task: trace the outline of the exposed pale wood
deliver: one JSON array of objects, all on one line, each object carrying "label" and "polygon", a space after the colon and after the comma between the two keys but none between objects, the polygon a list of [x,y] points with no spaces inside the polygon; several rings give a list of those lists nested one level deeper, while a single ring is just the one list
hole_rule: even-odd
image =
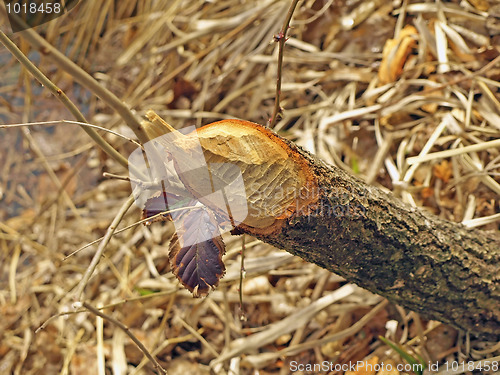
[{"label": "exposed pale wood", "polygon": [[[227,200],[236,199],[248,203],[248,213],[241,226],[253,233],[276,233],[285,220],[298,212],[308,212],[309,208],[313,207],[318,197],[317,183],[311,169],[305,159],[279,137],[263,126],[246,121],[236,120],[225,120],[210,124],[186,135],[174,129],[150,110],[147,115],[150,122],[146,122],[142,125],[149,137],[164,145],[164,150],[170,155],[178,149],[185,153],[185,157],[175,157],[175,163],[179,178],[193,195],[209,206],[211,202],[203,198],[212,193],[215,186],[229,188],[241,172],[243,179],[245,191],[245,197],[236,196],[234,191],[226,195]],[[192,163],[204,157],[210,173],[190,169]],[[174,134],[171,142],[162,142],[160,135]]]},{"label": "exposed pale wood", "polygon": [[[305,210],[317,200],[317,194],[316,181],[308,165],[303,158],[272,132],[262,126],[245,121],[233,120],[224,120],[201,128],[196,132],[208,163],[221,163],[238,166],[242,174],[245,186],[249,211],[247,218],[243,223],[251,233],[271,233],[282,224],[283,219],[289,218],[297,212]],[[223,165],[213,178],[225,179]]]}]

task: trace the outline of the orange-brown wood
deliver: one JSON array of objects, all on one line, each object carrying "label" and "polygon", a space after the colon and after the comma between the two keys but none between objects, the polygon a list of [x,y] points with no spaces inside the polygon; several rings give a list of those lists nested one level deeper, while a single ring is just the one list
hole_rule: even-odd
[{"label": "orange-brown wood", "polygon": [[283,221],[295,215],[307,214],[317,200],[318,192],[316,178],[306,160],[280,137],[268,129],[258,124],[240,120],[223,120],[204,126],[197,130],[197,135],[208,163],[232,163],[240,167],[247,193],[248,209],[248,215],[241,225],[252,233],[270,233],[278,231]]},{"label": "orange-brown wood", "polygon": [[[245,220],[240,224],[247,232],[257,234],[277,233],[284,221],[291,217],[309,214],[318,199],[318,191],[316,178],[307,161],[282,138],[267,128],[255,123],[239,120],[224,120],[212,123],[197,129],[196,134],[184,135],[175,130],[150,110],[147,115],[151,122],[143,125],[151,139],[165,133],[176,132],[176,146],[183,150],[192,157],[199,157],[194,150],[201,145],[206,163],[211,166],[211,180],[203,181],[200,175],[195,174],[179,176],[183,183],[190,192],[204,203],[203,196],[207,194],[207,189],[215,178],[223,185],[229,185],[233,177],[223,165],[235,165],[240,169],[245,187],[248,206],[248,214]],[[179,169],[190,166],[178,165]]]}]

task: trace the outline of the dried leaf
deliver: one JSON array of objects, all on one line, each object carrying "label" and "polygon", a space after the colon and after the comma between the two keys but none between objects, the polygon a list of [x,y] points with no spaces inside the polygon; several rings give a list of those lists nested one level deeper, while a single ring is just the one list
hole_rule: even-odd
[{"label": "dried leaf", "polygon": [[481,11],[488,11],[490,6],[487,0],[470,0],[469,2],[477,9]]},{"label": "dried leaf", "polygon": [[404,66],[412,50],[416,43],[416,38],[418,35],[416,28],[408,24],[401,32],[397,39],[388,39],[383,50],[383,57],[379,71],[379,79],[381,84],[393,82],[401,75]]},{"label": "dried leaf", "polygon": [[151,220],[148,224],[155,221],[170,221],[174,220],[177,231],[170,244],[170,262],[172,271],[183,285],[192,292],[195,297],[206,295],[212,288],[216,287],[225,270],[222,258],[225,250],[225,246],[221,236],[219,225],[224,223],[225,218],[202,206],[193,208],[199,202],[194,199],[181,197],[165,192],[147,200],[143,213],[143,218],[149,218],[163,212],[177,208],[186,208],[186,210],[180,210],[167,213]]},{"label": "dried leaf", "polygon": [[434,175],[441,180],[446,183],[448,182],[452,175],[452,170],[451,165],[447,160],[443,160],[441,163],[434,166]]},{"label": "dried leaf", "polygon": [[156,217],[144,224],[148,225],[154,222],[163,221],[169,221],[174,220],[181,215],[183,211],[179,210],[171,212],[165,212],[179,208],[193,206],[197,201],[190,197],[182,197],[166,192],[158,192],[156,195],[146,201],[145,206],[142,212],[142,219],[150,218],[161,213],[165,213],[163,215]]},{"label": "dried leaf", "polygon": [[456,341],[457,335],[457,331],[453,328],[449,326],[444,325],[440,325],[433,330],[428,334],[428,340],[425,346],[433,360],[439,360],[443,358],[454,346]]},{"label": "dried leaf", "polygon": [[174,85],[173,92],[173,98],[172,102],[168,104],[169,109],[182,108],[183,106],[183,100],[186,104],[191,102],[199,90],[198,89],[193,82],[187,80],[183,78],[179,78]]},{"label": "dried leaf", "polygon": [[172,271],[183,285],[192,292],[195,297],[206,295],[214,288],[218,285],[220,279],[224,273],[225,269],[222,259],[225,249],[225,245],[219,233],[218,223],[214,213],[204,208],[192,210],[183,214],[178,220],[182,225],[182,230],[178,230],[171,241],[170,248],[170,260]]},{"label": "dried leaf", "polygon": [[[142,220],[152,217],[168,210],[166,191],[162,193],[164,194],[158,193],[158,195],[151,198],[146,201],[145,206],[142,212]],[[160,216],[149,221],[144,224],[148,225],[153,222],[162,221],[171,221],[171,217],[169,213],[165,213],[164,215]]]},{"label": "dried leaf", "polygon": [[434,189],[430,187],[426,187],[422,189],[421,193],[421,197],[424,199],[426,199],[432,197],[434,194]]}]

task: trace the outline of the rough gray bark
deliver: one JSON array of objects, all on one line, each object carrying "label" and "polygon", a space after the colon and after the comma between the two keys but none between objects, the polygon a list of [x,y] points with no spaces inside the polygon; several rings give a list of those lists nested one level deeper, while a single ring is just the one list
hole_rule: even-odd
[{"label": "rough gray bark", "polygon": [[378,188],[369,185],[337,168],[328,166],[308,153],[287,142],[295,150],[308,160],[318,180],[320,196],[316,212],[288,220],[278,234],[255,236],[264,241],[342,276],[351,281],[398,304],[432,319],[441,321],[488,339],[500,339],[500,234],[467,228],[460,224],[449,222],[421,210],[410,207]]}]

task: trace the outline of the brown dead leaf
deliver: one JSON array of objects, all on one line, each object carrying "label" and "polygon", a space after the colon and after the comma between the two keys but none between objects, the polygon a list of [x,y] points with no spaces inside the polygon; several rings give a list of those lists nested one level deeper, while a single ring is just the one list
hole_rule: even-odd
[{"label": "brown dead leaf", "polygon": [[470,0],[469,2],[477,9],[481,11],[488,11],[489,7],[489,4],[487,0]]},{"label": "brown dead leaf", "polygon": [[70,373],[74,375],[98,374],[98,371],[96,357],[96,350],[95,345],[89,344],[84,345],[80,346],[78,351],[73,355],[70,365]]},{"label": "brown dead leaf", "polygon": [[434,176],[440,179],[444,182],[447,183],[450,179],[453,173],[452,170],[451,165],[447,160],[443,160],[440,164],[434,165],[433,172],[434,172]]},{"label": "brown dead leaf", "polygon": [[401,75],[404,66],[412,50],[415,46],[418,35],[416,28],[410,25],[406,25],[403,29],[397,39],[390,39],[386,41],[383,51],[383,58],[379,69],[378,76],[381,84],[393,82]]},{"label": "brown dead leaf", "polygon": [[179,108],[183,108],[183,103],[190,106],[190,104],[199,90],[194,82],[192,82],[183,78],[179,78],[175,83],[173,89],[173,98],[172,102],[168,104],[168,107],[172,109]]},{"label": "brown dead leaf", "polygon": [[434,195],[434,189],[430,187],[425,187],[427,188],[423,188],[420,194],[423,199],[426,199]]},{"label": "brown dead leaf", "polygon": [[444,325],[440,325],[434,329],[427,335],[427,339],[426,348],[433,360],[439,360],[443,358],[443,355],[448,353],[449,351],[455,344],[458,332],[453,328],[449,326]]}]

